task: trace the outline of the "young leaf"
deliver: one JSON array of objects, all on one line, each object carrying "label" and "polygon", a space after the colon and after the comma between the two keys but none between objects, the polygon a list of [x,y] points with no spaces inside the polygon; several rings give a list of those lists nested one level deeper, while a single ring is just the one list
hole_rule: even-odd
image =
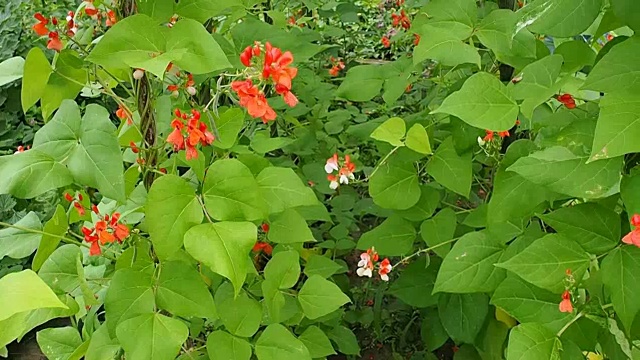
[{"label": "young leaf", "polygon": [[413,243],[416,237],[416,230],[412,224],[398,215],[393,215],[385,220],[378,226],[362,235],[358,242],[357,248],[361,250],[366,250],[374,246],[377,252],[383,256],[399,256],[407,254],[411,251]]},{"label": "young leaf", "polygon": [[299,340],[308,348],[311,358],[322,358],[327,356],[336,354],[336,353],[329,339],[325,333],[317,326],[311,325],[299,336]]},{"label": "young leaf", "polygon": [[343,305],[351,301],[348,296],[343,293],[337,285],[317,275],[311,275],[303,285],[298,295],[298,300],[306,317],[313,320],[328,314],[338,309]]},{"label": "young leaf", "polygon": [[557,234],[549,234],[539,239],[522,251],[505,262],[500,263],[495,265],[506,269],[515,273],[527,281],[539,287],[550,290],[555,293],[561,293],[564,289],[563,279],[565,279],[567,270],[570,269],[576,279],[581,279],[590,262],[590,256],[575,241],[567,239]]},{"label": "young leaf", "polygon": [[369,192],[374,201],[378,206],[389,209],[405,210],[416,204],[420,197],[420,188],[417,173],[412,162],[404,162],[395,158],[391,158],[379,167],[377,172],[371,176],[369,183]]},{"label": "young leaf", "polygon": [[70,326],[64,327],[48,328],[38,331],[36,337],[38,345],[47,358],[68,359],[83,342],[77,329]]},{"label": "young leaf", "polygon": [[457,220],[455,212],[450,208],[445,208],[440,211],[432,218],[424,221],[421,225],[420,232],[422,238],[428,247],[438,246],[433,249],[436,254],[443,258],[448,254],[452,244],[441,244],[452,239],[454,235],[457,225]]},{"label": "young leaf", "polygon": [[158,307],[168,311],[174,315],[186,318],[193,317],[198,317],[212,319],[217,317],[213,298],[201,276],[197,270],[189,264],[179,261],[169,261],[162,263],[155,293]]},{"label": "young leaf", "polygon": [[250,343],[243,339],[234,336],[224,331],[218,330],[209,334],[207,341],[207,350],[210,360],[250,360],[252,353],[252,349]]},{"label": "young leaf", "polygon": [[406,131],[406,125],[404,120],[398,117],[392,117],[377,127],[371,134],[371,138],[381,141],[386,142],[394,146],[404,146],[404,142],[401,140],[404,138]]},{"label": "young leaf", "polygon": [[41,308],[68,308],[65,304],[61,302],[51,289],[31,270],[24,270],[20,272],[12,273],[6,275],[0,279],[0,321],[7,319],[15,314]]},{"label": "young leaf", "polygon": [[420,124],[414,124],[407,133],[406,139],[405,143],[408,148],[422,154],[431,154],[432,152],[428,135],[424,127]]},{"label": "young leaf", "polygon": [[554,333],[539,324],[533,323],[522,324],[512,329],[509,338],[509,345],[507,348],[507,359],[537,360],[560,359],[561,342]]},{"label": "young leaf", "polygon": [[223,159],[215,162],[210,166],[207,172],[203,187],[203,192],[204,202],[208,212],[212,218],[220,221],[233,220],[244,220],[249,221],[260,220],[266,217],[266,205],[260,194],[258,184],[250,170],[246,166],[236,159]]},{"label": "young leaf", "polygon": [[246,277],[249,264],[249,259],[248,255],[257,240],[257,229],[254,224],[247,222],[218,222],[198,225],[189,229],[185,234],[184,241],[185,248],[189,254],[216,273],[229,279],[235,289],[235,294],[239,293]]},{"label": "young leaf", "polygon": [[445,258],[439,270],[433,292],[469,293],[474,292],[492,292],[505,277],[505,271],[494,266],[502,256],[506,248],[502,243],[482,232],[470,232],[459,239]]},{"label": "young leaf", "polygon": [[251,337],[258,331],[262,317],[262,307],[256,300],[251,298],[242,290],[236,297],[232,286],[228,283],[225,283],[217,289],[215,296],[215,302],[220,318],[226,329],[236,336],[245,337]]},{"label": "young leaf", "polygon": [[[37,233],[9,227],[0,230],[0,260],[6,256],[16,259],[24,258],[30,255],[38,248],[42,235]],[[40,231],[42,226],[36,213],[32,211],[15,223],[15,225],[28,229]]]},{"label": "young leaf", "polygon": [[21,95],[21,101],[23,112],[26,113],[42,96],[50,76],[53,70],[42,50],[38,47],[33,47],[27,55],[24,66],[24,76],[22,80]]},{"label": "young leaf", "polygon": [[495,131],[502,131],[510,129],[515,123],[520,109],[507,90],[506,86],[502,84],[498,78],[486,72],[479,72],[468,78],[464,83],[461,89],[448,96],[444,101],[441,106],[431,113],[444,113],[456,116],[471,125],[480,128]]},{"label": "young leaf", "polygon": [[185,233],[192,227],[201,223],[204,216],[201,207],[194,190],[185,180],[175,175],[166,175],[156,180],[151,187],[147,198],[146,211],[146,222],[155,253],[161,259],[167,259],[182,247]]},{"label": "young leaf", "polygon": [[185,342],[188,337],[189,331],[187,325],[180,320],[162,315],[158,313],[150,313],[136,316],[120,323],[117,328],[117,337],[125,352],[127,358],[135,359],[166,360],[174,359],[181,349],[181,345]]},{"label": "young leaf", "polygon": [[602,267],[602,280],[607,290],[611,296],[612,303],[616,312],[627,332],[631,332],[633,322],[640,309],[640,303],[636,300],[640,294],[640,249],[632,246],[624,246],[614,250],[603,260]]},{"label": "young leaf", "polygon": [[300,266],[299,259],[300,257],[297,251],[293,250],[289,250],[276,253],[264,268],[264,275],[267,280],[275,281],[279,289],[287,289],[293,287],[297,282],[300,276]]},{"label": "young leaf", "polygon": [[270,324],[263,332],[258,339],[255,345],[255,350],[258,360],[311,360],[310,354],[303,342],[293,336],[290,331],[282,325],[278,324]]},{"label": "young leaf", "polygon": [[274,217],[272,223],[271,221],[268,236],[269,240],[276,243],[291,244],[296,243],[311,242],[315,241],[314,237],[305,220],[295,209],[287,209]]},{"label": "young leaf", "polygon": [[461,156],[457,154],[451,136],[442,142],[427,165],[427,173],[433,177],[436,181],[445,187],[465,197],[469,196],[472,178],[472,155],[469,151]]}]

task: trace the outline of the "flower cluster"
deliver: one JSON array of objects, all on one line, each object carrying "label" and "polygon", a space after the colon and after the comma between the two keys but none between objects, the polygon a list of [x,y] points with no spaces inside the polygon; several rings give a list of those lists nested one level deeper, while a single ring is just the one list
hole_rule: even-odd
[{"label": "flower cluster", "polygon": [[[273,248],[268,242],[264,241],[257,241],[255,245],[253,246],[252,251],[256,253],[258,255],[262,252],[270,256],[272,254]],[[262,225],[261,223],[261,229],[265,234],[269,232],[270,227],[267,223],[263,223]]]},{"label": "flower cluster", "polygon": [[634,229],[624,236],[622,240],[623,243],[633,245],[640,247],[640,214],[634,214],[631,219],[630,222]]},{"label": "flower cluster", "polygon": [[[33,15],[39,22],[32,26],[32,28],[37,35],[44,36],[48,36],[47,49],[54,50],[59,52],[63,49],[63,45],[60,39],[58,31],[55,30],[55,27],[59,24],[57,18],[53,17],[49,18],[45,17],[40,13],[37,13]],[[50,31],[48,27],[50,22],[54,27],[54,29]]]},{"label": "flower cluster", "polygon": [[339,75],[340,71],[345,68],[345,66],[344,62],[340,60],[335,58],[333,56],[329,58],[332,66],[330,70],[329,69],[329,74],[334,77]]},{"label": "flower cluster", "polygon": [[[350,180],[354,180],[355,178],[354,173],[356,169],[355,164],[351,162],[349,155],[345,155],[344,160],[341,165],[337,153],[335,153],[331,158],[327,159],[324,169],[328,175],[327,178],[330,183],[329,187],[334,190],[338,188],[340,184],[348,184]],[[333,174],[336,170],[339,174]]]},{"label": "flower cluster", "polygon": [[72,204],[77,211],[80,216],[84,216],[86,212],[84,206],[80,203],[84,200],[82,194],[77,193],[79,194],[73,196],[69,193],[65,193],[64,196],[65,199]]},{"label": "flower cluster", "polygon": [[[358,268],[356,271],[357,275],[361,277],[367,276],[367,277],[371,278],[375,269],[376,264],[379,260],[379,256],[373,247],[364,252],[360,254],[360,260],[358,263]],[[380,277],[383,281],[389,281],[388,275],[393,268],[388,258],[384,258],[378,265],[378,273]]]},{"label": "flower cluster", "polygon": [[411,22],[409,18],[407,16],[405,10],[401,10],[400,14],[392,14],[392,23],[394,27],[398,27],[399,25],[406,30],[408,30],[411,26]]},{"label": "flower cluster", "polygon": [[[180,72],[176,70],[175,74],[177,77],[177,82],[167,86],[167,90],[170,92],[173,97],[179,97],[179,89],[184,88],[187,94],[191,96],[196,95],[197,91],[195,87],[195,82],[192,74],[187,74],[183,77]],[[170,72],[173,67],[174,66],[170,63],[167,68],[166,72]],[[136,75],[134,71],[134,78],[136,78]]]},{"label": "flower cluster", "polygon": [[573,305],[571,301],[571,294],[570,290],[573,286],[575,284],[575,280],[571,271],[571,269],[566,269],[565,290],[562,295],[562,299],[559,305],[559,311],[569,313],[573,312]]},{"label": "flower cluster", "polygon": [[[297,68],[289,66],[293,63],[293,56],[290,51],[283,52],[266,41],[263,49],[261,42],[255,42],[254,46],[247,46],[240,56],[240,61],[248,68],[244,71],[248,79],[231,82],[231,88],[239,97],[240,105],[245,108],[252,117],[261,118],[264,123],[275,120],[276,114],[267,101],[264,91],[259,86],[263,83],[272,84],[276,93],[282,96],[286,104],[292,107],[297,105],[299,99],[291,92],[292,80],[297,76]],[[259,85],[254,84],[254,79],[259,79]]]},{"label": "flower cluster", "polygon": [[203,146],[210,145],[215,139],[214,135],[209,131],[205,123],[200,121],[201,113],[197,110],[192,108],[191,113],[182,112],[178,109],[174,109],[174,113],[176,117],[172,120],[171,125],[174,129],[167,139],[167,142],[172,144],[175,152],[186,148],[186,159],[190,160],[198,157],[196,146],[199,142]]},{"label": "flower cluster", "polygon": [[108,243],[112,243],[117,240],[120,243],[129,236],[129,229],[126,225],[119,223],[120,214],[116,212],[111,215],[104,215],[103,220],[98,220],[92,228],[82,227],[82,231],[85,241],[91,244],[90,251],[90,255],[97,255],[101,254],[101,250],[100,245],[104,245]]},{"label": "flower cluster", "polygon": [[556,99],[561,103],[567,108],[570,109],[574,109],[576,106],[575,99],[569,94],[564,94],[556,96]]},{"label": "flower cluster", "polygon": [[491,142],[493,141],[496,134],[501,138],[504,138],[510,136],[510,134],[508,130],[506,131],[494,132],[490,130],[485,130],[486,135],[483,137],[478,137],[478,144],[483,147],[486,143]]}]

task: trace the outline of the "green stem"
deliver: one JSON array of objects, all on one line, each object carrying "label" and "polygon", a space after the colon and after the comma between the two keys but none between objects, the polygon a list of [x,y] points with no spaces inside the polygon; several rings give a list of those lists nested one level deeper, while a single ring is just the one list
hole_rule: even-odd
[{"label": "green stem", "polygon": [[407,261],[424,253],[426,253],[432,250],[453,242],[458,240],[461,237],[457,237],[452,239],[433,246],[423,249],[421,249],[414,253],[400,260],[394,267],[398,266],[399,264],[406,263]]},{"label": "green stem", "polygon": [[561,328],[557,334],[557,337],[560,337],[563,333],[565,331],[574,323],[586,314],[582,311],[579,313],[569,322],[562,328]]},{"label": "green stem", "polygon": [[374,169],[370,175],[368,176],[367,180],[373,177],[373,176],[379,169],[389,158],[389,157],[397,151],[401,146],[396,146],[386,155]]}]

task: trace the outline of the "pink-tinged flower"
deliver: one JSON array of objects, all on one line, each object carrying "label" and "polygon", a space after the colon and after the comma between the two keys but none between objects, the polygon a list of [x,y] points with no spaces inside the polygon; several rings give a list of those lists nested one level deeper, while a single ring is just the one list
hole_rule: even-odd
[{"label": "pink-tinged flower", "polygon": [[350,156],[345,154],[345,159],[344,164],[341,169],[340,167],[339,173],[340,177],[340,183],[343,184],[348,184],[350,179],[354,181],[355,177],[353,173],[355,170],[355,164],[350,161]]},{"label": "pink-tinged flower", "polygon": [[571,296],[568,290],[567,291],[566,289],[562,295],[562,300],[559,304],[559,311],[565,313],[563,312],[569,313],[573,312],[573,306],[571,302]]},{"label": "pink-tinged flower", "polygon": [[380,267],[378,272],[380,276],[383,281],[389,281],[388,273],[392,270],[392,266],[389,261],[387,257],[380,263]]},{"label": "pink-tinged flower", "polygon": [[338,159],[338,155],[336,152],[331,158],[327,159],[326,163],[324,168],[326,173],[330,174],[334,171],[338,171],[339,169]]},{"label": "pink-tinged flower", "polygon": [[326,179],[330,182],[329,187],[333,190],[337,189],[339,187],[338,178],[337,176],[333,174],[329,174]]},{"label": "pink-tinged flower", "polygon": [[373,246],[365,252],[360,254],[360,260],[358,264],[358,268],[356,271],[357,275],[361,277],[365,276],[372,277],[373,271],[375,264],[379,259],[379,257]]}]

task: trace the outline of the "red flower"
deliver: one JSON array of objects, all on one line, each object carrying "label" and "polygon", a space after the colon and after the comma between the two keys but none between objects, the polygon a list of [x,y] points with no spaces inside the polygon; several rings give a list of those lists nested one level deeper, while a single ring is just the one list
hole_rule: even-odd
[{"label": "red flower", "polygon": [[253,84],[251,80],[246,80],[244,81],[235,81],[231,83],[231,87],[238,95],[240,99],[240,105],[245,108],[252,117],[257,118],[261,118],[264,123],[275,120],[276,116],[275,111],[271,108],[262,92]]},{"label": "red flower", "polygon": [[258,253],[263,252],[268,255],[271,255],[273,249],[271,245],[265,242],[260,242],[259,240],[254,246],[252,250],[253,252],[257,252]]},{"label": "red flower", "polygon": [[99,210],[97,206],[98,205],[92,204],[91,207],[92,211],[96,214],[99,214]]},{"label": "red flower", "polygon": [[568,290],[565,290],[563,294],[562,295],[562,300],[559,304],[559,311],[569,313],[573,312],[573,306],[571,302],[571,296]]},{"label": "red flower", "polygon": [[574,109],[576,106],[575,99],[569,94],[564,94],[556,96],[556,99],[563,104],[569,109]]},{"label": "red flower", "polygon": [[181,130],[183,129],[184,125],[179,119],[174,119],[171,124],[174,129],[172,133],[167,137],[167,142],[173,144],[174,151],[178,151],[184,149],[185,143],[183,135]]},{"label": "red flower", "polygon": [[272,47],[268,41],[265,45],[265,58],[263,74],[263,78],[267,78],[270,76],[276,84],[279,84],[291,90],[291,85],[292,79],[296,77],[297,73],[297,68],[289,67],[289,66],[293,61],[293,56],[291,52],[287,51],[283,53],[279,48]]},{"label": "red flower", "polygon": [[419,34],[414,33],[414,35],[413,33],[414,38],[413,42],[414,46],[418,46],[421,38]]},{"label": "red flower", "polygon": [[47,43],[47,48],[50,49],[60,52],[62,50],[63,46],[62,42],[60,40],[58,33],[54,31],[50,32],[49,33],[49,39]]},{"label": "red flower", "polygon": [[107,15],[107,19],[105,25],[108,27],[110,27],[116,24],[117,22],[117,18],[115,13],[113,10],[109,10],[106,15]]},{"label": "red flower", "polygon": [[116,115],[119,119],[124,120],[126,119],[128,125],[132,125],[133,124],[131,116],[126,108],[125,108],[121,105],[119,105],[119,107],[116,111]]},{"label": "red flower", "polygon": [[405,10],[402,10],[400,14],[401,15],[396,14],[392,14],[392,18],[393,26],[395,27],[399,25],[400,25],[406,30],[407,30],[411,27],[411,23],[409,18],[407,16]]},{"label": "red flower", "polygon": [[68,193],[65,193],[64,196],[67,201],[71,202],[75,199]]},{"label": "red flower", "polygon": [[385,36],[381,38],[381,42],[385,48],[389,48],[391,45],[391,43],[389,39]]},{"label": "red flower", "polygon": [[[120,213],[115,213],[110,217],[108,214],[104,216],[103,220],[97,221],[93,228],[82,227],[82,231],[84,235],[85,241],[91,243],[90,251],[90,255],[97,255],[101,253],[100,245],[102,245],[116,241],[121,242],[129,236],[129,230],[126,225],[118,223],[120,217]],[[97,213],[97,207],[94,211]]]},{"label": "red flower", "polygon": [[88,0],[84,2],[86,3],[85,7],[85,12],[87,15],[92,17],[97,15],[98,13],[98,9],[94,6],[92,2],[94,0]]},{"label": "red flower", "polygon": [[296,18],[294,16],[290,16],[288,19],[288,24],[291,25],[296,25]]},{"label": "red flower", "polygon": [[383,281],[389,281],[388,273],[392,270],[392,266],[388,258],[385,258],[380,264],[380,268],[378,272],[380,276]]},{"label": "red flower", "polygon": [[[200,112],[194,109],[191,110],[191,115],[182,112],[178,109],[174,109],[174,113],[177,117],[172,121],[171,126],[175,129],[168,137],[166,141],[174,145],[174,151],[178,151],[184,149],[186,146],[186,159],[188,160],[199,157],[196,147],[199,142],[203,146],[210,145],[215,139],[214,135],[210,132],[209,132],[206,124],[199,121],[201,116]],[[184,136],[182,130],[186,130],[186,139]],[[187,120],[186,129],[183,120]]]},{"label": "red flower", "polygon": [[634,245],[640,248],[640,214],[634,214],[630,220],[631,224],[634,228],[633,230],[623,237],[622,242],[626,244]]},{"label": "red flower", "polygon": [[85,215],[85,211],[84,207],[78,202],[76,200],[73,204],[73,205],[77,211],[80,216],[84,216]]},{"label": "red flower", "polygon": [[265,223],[263,223],[262,225],[261,223],[261,228],[263,232],[267,233],[268,232],[270,228],[269,224]]},{"label": "red flower", "polygon": [[519,8],[521,8],[525,5],[524,4],[522,0],[518,0],[517,3]]},{"label": "red flower", "polygon": [[48,35],[49,31],[47,27],[49,20],[46,18],[40,13],[37,13],[33,15],[39,22],[36,24],[32,26],[32,29],[40,36]]},{"label": "red flower", "polygon": [[498,132],[498,135],[502,138],[509,137],[510,135],[509,131],[507,130],[508,131],[504,131]]},{"label": "red flower", "polygon": [[129,144],[132,151],[132,152],[136,154],[139,153],[139,149],[136,144],[132,141],[131,140],[130,144]]},{"label": "red flower", "polygon": [[494,132],[489,130],[485,130],[486,134],[484,138],[482,139],[486,142],[492,141],[494,136]]}]

